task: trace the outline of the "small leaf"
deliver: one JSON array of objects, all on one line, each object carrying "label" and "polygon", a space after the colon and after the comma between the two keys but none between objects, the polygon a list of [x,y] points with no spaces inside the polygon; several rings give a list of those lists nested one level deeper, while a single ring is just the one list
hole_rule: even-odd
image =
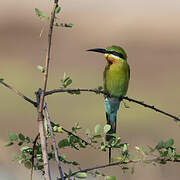
[{"label": "small leaf", "polygon": [[107,124],[104,126],[104,131],[105,135],[111,128],[111,125]]},{"label": "small leaf", "polygon": [[7,147],[13,145],[14,143],[10,141],[11,142],[8,142],[4,143],[4,146]]},{"label": "small leaf", "polygon": [[61,126],[57,128],[57,132],[60,133],[64,132],[63,131],[62,126]]},{"label": "small leaf", "polygon": [[58,14],[60,12],[61,8],[60,6],[57,6],[55,10],[55,13]]},{"label": "small leaf", "polygon": [[8,139],[11,141],[18,141],[18,138],[16,134],[14,133],[9,132],[8,135]]},{"label": "small leaf", "polygon": [[105,180],[116,180],[116,177],[114,176],[107,176],[106,175]]},{"label": "small leaf", "polygon": [[54,126],[53,128],[53,132],[57,132],[58,126]]},{"label": "small leaf", "polygon": [[0,78],[0,82],[4,81],[4,79],[2,78]]},{"label": "small leaf", "polygon": [[165,148],[173,147],[171,146],[174,144],[174,140],[172,139],[168,139],[164,144]]},{"label": "small leaf", "polygon": [[100,134],[101,126],[98,124],[97,124],[94,129],[95,135],[99,135]]},{"label": "small leaf", "polygon": [[30,143],[31,141],[29,137],[26,137],[25,140],[26,143]]},{"label": "small leaf", "polygon": [[27,169],[31,169],[32,165],[33,164],[29,161],[26,161],[24,164],[24,165]]},{"label": "small leaf", "polygon": [[59,140],[58,146],[59,148],[63,148],[69,146],[70,145],[68,139],[64,139],[60,141]]},{"label": "small leaf", "polygon": [[20,141],[18,144],[20,147],[23,143],[23,141]]},{"label": "small leaf", "polygon": [[47,15],[42,11],[41,11],[37,8],[35,8],[35,13],[40,17],[46,17],[47,19]]},{"label": "small leaf", "polygon": [[25,139],[24,135],[21,133],[20,132],[18,136],[21,141],[24,141]]},{"label": "small leaf", "polygon": [[39,69],[43,74],[44,72],[44,67],[43,67],[39,65],[37,67],[38,71]]},{"label": "small leaf", "polygon": [[67,24],[65,23],[64,27],[72,28],[73,26],[73,24],[71,23]]},{"label": "small leaf", "polygon": [[74,176],[80,179],[84,179],[87,178],[87,174],[84,172],[80,172],[82,173],[78,173]]},{"label": "small leaf", "polygon": [[72,83],[72,79],[68,79],[68,81],[66,83],[66,87],[70,85]]},{"label": "small leaf", "polygon": [[91,134],[90,129],[86,129],[86,135],[90,137]]},{"label": "small leaf", "polygon": [[163,148],[164,148],[164,143],[165,142],[161,141],[156,145],[155,149],[159,150]]},{"label": "small leaf", "polygon": [[96,88],[100,91],[104,89],[103,88],[102,86],[98,86],[98,88]]},{"label": "small leaf", "polygon": [[27,146],[23,146],[20,150],[21,152],[26,151],[28,151],[32,149],[32,148]]}]

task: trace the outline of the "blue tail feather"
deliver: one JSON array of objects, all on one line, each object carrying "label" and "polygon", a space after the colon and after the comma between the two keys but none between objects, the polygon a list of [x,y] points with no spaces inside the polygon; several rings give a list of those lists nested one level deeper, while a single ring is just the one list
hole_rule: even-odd
[{"label": "blue tail feather", "polygon": [[[106,113],[107,124],[111,125],[111,128],[107,134],[117,133],[116,132],[116,123],[117,111],[118,111],[121,100],[118,98],[112,97],[109,97],[105,98],[104,104]],[[112,136],[108,135],[106,135],[106,140],[108,141],[112,139]]]}]

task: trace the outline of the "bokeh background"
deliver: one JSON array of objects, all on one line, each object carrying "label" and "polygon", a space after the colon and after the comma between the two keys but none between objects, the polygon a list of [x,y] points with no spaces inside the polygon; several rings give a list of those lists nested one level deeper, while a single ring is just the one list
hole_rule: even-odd
[{"label": "bokeh background", "polygon": [[[131,78],[128,92],[128,96],[134,98],[145,101],[146,103],[154,105],[174,114],[179,115],[180,93],[180,25],[179,21],[180,15],[180,0],[153,0],[149,1],[141,0],[113,0],[109,1],[105,0],[75,0],[59,1],[62,8],[59,21],[75,24],[72,29],[56,28],[53,35],[52,54],[48,86],[48,90],[60,87],[60,79],[65,71],[73,80],[72,87],[80,87],[95,88],[102,84],[102,75],[105,64],[105,60],[101,54],[86,52],[85,50],[91,48],[104,48],[110,45],[120,45],[128,52],[128,61],[131,67]],[[18,1],[0,1],[0,78],[4,78],[6,82],[20,90],[26,95],[34,99],[34,92],[40,87],[42,87],[42,75],[35,66],[44,64],[47,42],[47,22],[41,20],[34,14],[34,7],[44,11],[48,14],[51,8],[51,1],[47,0],[32,0],[30,1],[20,0]],[[3,143],[7,141],[7,135],[9,131],[16,133],[20,131],[29,136],[35,137],[37,133],[37,111],[29,104],[24,101],[6,88],[0,86],[0,117],[1,121],[0,130],[0,179],[7,180],[16,180],[29,179],[30,172],[17,163],[12,161],[12,154],[16,149],[15,147],[9,148],[3,147]],[[127,102],[130,108],[126,109],[122,104],[118,117],[118,131],[123,141],[129,143],[132,150],[136,144],[145,146],[150,145],[155,146],[158,141],[163,139],[174,138],[177,146],[177,150],[180,154],[179,133],[179,124],[167,117],[135,104]],[[83,92],[81,96],[73,96],[66,94],[58,94],[47,97],[50,114],[52,119],[62,124],[65,128],[70,129],[77,121],[85,129],[81,132],[83,136],[86,128],[93,129],[96,124],[105,125],[105,117],[103,103],[103,96]],[[123,173],[118,167],[102,171],[109,175],[116,175],[118,180],[123,178],[125,180],[138,179],[179,180],[180,165],[173,163],[168,163],[168,165],[155,167],[150,165],[143,167],[140,165],[136,165],[135,174]],[[70,151],[70,152],[63,151],[76,160],[80,160],[82,167],[89,167],[107,162],[107,154],[88,149],[81,152]],[[34,179],[43,179],[39,173],[35,173]],[[41,37],[39,35],[44,26],[44,31]]]}]

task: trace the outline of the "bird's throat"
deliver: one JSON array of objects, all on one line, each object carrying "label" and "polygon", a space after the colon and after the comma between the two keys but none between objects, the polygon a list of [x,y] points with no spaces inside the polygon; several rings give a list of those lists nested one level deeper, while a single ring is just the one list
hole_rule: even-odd
[{"label": "bird's throat", "polygon": [[106,54],[104,55],[109,65],[110,64],[111,65],[112,64],[117,62],[117,61],[113,56],[109,54]]}]

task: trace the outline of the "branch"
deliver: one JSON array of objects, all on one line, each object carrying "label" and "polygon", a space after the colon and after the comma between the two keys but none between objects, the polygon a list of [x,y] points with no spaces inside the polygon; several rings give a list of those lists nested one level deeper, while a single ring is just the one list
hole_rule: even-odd
[{"label": "branch", "polygon": [[[109,93],[101,90],[96,89],[80,88],[70,88],[66,89],[60,88],[62,89],[56,89],[49,91],[45,92],[45,96],[47,96],[55,93],[68,92],[78,91],[85,92],[92,92],[98,94],[103,94],[108,96],[112,96]],[[152,105],[145,104],[144,102],[140,101],[127,97],[123,97],[121,98],[129,101],[138,104],[148,108],[160,113],[172,118],[175,120],[180,121],[180,118],[171,114],[168,113],[159,109]]]},{"label": "branch", "polygon": [[55,138],[53,132],[53,130],[51,124],[50,118],[47,107],[47,104],[45,104],[44,109],[46,118],[50,133],[52,141],[54,151],[56,160],[58,167],[58,168],[60,175],[61,179],[64,180],[64,177],[60,162],[59,158],[58,151]]},{"label": "branch", "polygon": [[69,131],[66,129],[62,127],[62,130],[71,135],[79,139],[83,142],[86,144],[84,145],[92,145],[90,143],[81,138],[70,131]]},{"label": "branch", "polygon": [[[109,167],[121,165],[128,164],[143,162],[143,161],[142,159],[137,159],[139,160],[130,160],[127,162],[120,162],[120,161],[112,163],[108,164],[110,163],[102,165],[93,167],[92,168],[88,168],[80,170],[74,172],[69,176],[67,176],[69,175],[65,176],[65,179],[73,176],[79,173],[86,172],[84,173],[94,170],[101,169]],[[145,163],[146,160],[146,162],[150,161],[148,162],[159,162],[163,161],[163,158],[159,157],[155,157],[157,158],[148,159],[144,160]],[[165,161],[172,162],[178,162],[179,164],[180,160],[174,160],[168,159]],[[58,179],[61,180],[61,179],[62,178]]]},{"label": "branch", "polygon": [[34,153],[36,145],[38,139],[40,134],[38,132],[38,134],[35,138],[33,142],[32,153],[31,161],[32,165],[31,172],[31,180],[32,180],[33,172],[34,164],[34,160],[35,156]]},{"label": "branch", "polygon": [[31,99],[27,97],[18,90],[14,88],[6,83],[2,81],[0,81],[0,83],[6,87],[11,90],[16,94],[22,98],[26,101],[32,104],[36,107],[37,107],[37,103],[32,100]]},{"label": "branch", "polygon": [[54,0],[54,5],[51,14],[49,29],[48,38],[48,45],[46,57],[45,61],[44,78],[44,83],[43,87],[42,92],[40,95],[40,102],[38,108],[37,107],[38,113],[38,122],[40,137],[41,145],[43,156],[44,165],[45,175],[45,179],[47,180],[51,180],[50,170],[48,156],[47,148],[47,144],[45,134],[43,113],[43,109],[45,93],[47,85],[48,78],[49,64],[50,60],[51,44],[53,30],[55,14],[56,7],[58,6],[58,0]]}]

